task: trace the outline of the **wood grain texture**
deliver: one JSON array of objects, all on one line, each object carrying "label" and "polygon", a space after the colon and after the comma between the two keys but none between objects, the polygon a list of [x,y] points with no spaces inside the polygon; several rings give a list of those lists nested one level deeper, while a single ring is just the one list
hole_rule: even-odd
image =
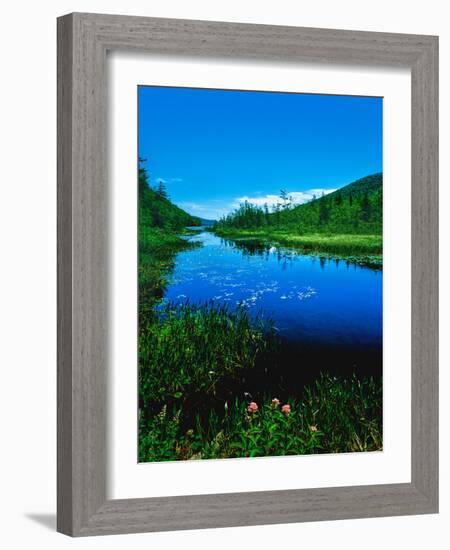
[{"label": "wood grain texture", "polygon": [[411,319],[412,359],[412,477],[415,487],[432,500],[437,510],[438,504],[438,310],[439,306],[438,293],[438,119],[438,43],[436,39],[422,53],[412,67],[412,234],[412,315]]},{"label": "wood grain texture", "polygon": [[[58,21],[58,531],[74,536],[296,522],[437,512],[438,505],[438,190],[438,37],[305,28],[87,14],[69,14]],[[106,392],[108,361],[108,186],[106,170],[106,51],[125,49],[158,54],[281,61],[400,66],[410,68],[412,76],[412,452],[412,482],[405,484],[205,495],[107,501],[106,496]]]},{"label": "wood grain texture", "polygon": [[70,533],[72,522],[72,508],[73,496],[71,427],[72,423],[72,386],[71,382],[72,370],[72,292],[71,288],[72,274],[72,233],[71,229],[72,211],[71,173],[72,165],[72,70],[71,54],[73,33],[71,17],[58,20],[58,53],[57,66],[58,100],[57,110],[58,114],[57,175],[58,179],[57,192],[58,215],[57,224],[57,276],[58,280],[57,299],[57,360],[58,364],[57,377],[57,391],[58,395],[57,416],[58,435],[57,456],[57,530]]}]

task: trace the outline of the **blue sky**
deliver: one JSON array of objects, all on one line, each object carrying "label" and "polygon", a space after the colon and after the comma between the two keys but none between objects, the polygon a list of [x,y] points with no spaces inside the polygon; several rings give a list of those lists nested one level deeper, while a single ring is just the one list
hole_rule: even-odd
[{"label": "blue sky", "polygon": [[234,91],[140,86],[138,90],[139,100],[139,157],[145,158],[151,185],[163,179],[172,201],[193,215],[211,219],[216,219],[232,210],[245,200],[258,204],[275,204],[281,188],[287,190],[298,203],[341,187],[359,178],[382,170],[382,98],[265,92]]}]

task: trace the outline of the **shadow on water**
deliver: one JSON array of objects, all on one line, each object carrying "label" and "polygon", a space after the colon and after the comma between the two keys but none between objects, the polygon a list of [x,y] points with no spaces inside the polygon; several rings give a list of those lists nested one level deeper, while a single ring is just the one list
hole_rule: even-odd
[{"label": "shadow on water", "polygon": [[305,255],[310,257],[312,262],[318,262],[323,270],[328,264],[334,264],[337,268],[341,265],[345,265],[346,269],[356,269],[361,266],[376,271],[381,271],[383,266],[379,263],[367,262],[364,260],[365,256],[355,257],[329,253],[327,254],[317,252],[312,250],[291,249],[287,247],[279,246],[275,246],[259,238],[243,239],[232,240],[221,237],[220,242],[223,247],[240,251],[243,257],[248,256],[250,257],[255,256],[268,260],[274,254],[278,262],[287,265],[300,255]]},{"label": "shadow on water", "polygon": [[233,241],[228,239],[221,238],[220,241],[223,247],[240,251],[244,257],[247,256],[258,256],[263,259],[268,259],[276,250],[276,257],[278,262],[291,262],[297,254],[295,251],[292,251],[278,247],[276,248],[265,242],[258,239],[242,240],[237,240]]},{"label": "shadow on water", "polygon": [[302,400],[306,386],[312,387],[324,372],[339,379],[349,380],[353,374],[360,379],[371,377],[381,383],[382,379],[382,348],[377,346],[363,346],[327,345],[316,343],[302,344],[280,339],[277,346],[271,352],[260,359],[252,369],[241,371],[238,376],[232,379],[225,379],[217,386],[215,394],[207,396],[203,394],[191,395],[185,406],[185,416],[182,423],[186,429],[190,427],[194,418],[198,413],[206,422],[209,412],[214,409],[220,418],[223,414],[225,402],[229,403],[236,399],[248,401],[253,400],[259,403],[268,399],[277,398],[284,402],[290,399]]},{"label": "shadow on water", "polygon": [[347,378],[354,374],[360,377],[372,376],[380,379],[382,375],[382,350],[376,347],[336,346],[312,343],[308,345],[281,340],[278,352],[274,357],[271,364],[267,364],[248,373],[243,385],[248,384],[256,395],[260,397],[275,391],[279,394],[272,397],[285,398],[301,394],[305,385],[312,384],[322,372],[327,372],[333,376]]},{"label": "shadow on water", "polygon": [[349,378],[353,373],[360,377],[373,377],[380,380],[382,373],[382,350],[376,348],[340,346],[327,346],[316,344],[304,345],[282,340],[277,350],[252,369],[243,373],[239,380],[223,388],[223,392],[240,396],[249,393],[254,398],[272,395],[272,397],[285,398],[301,395],[305,386],[313,383],[323,371],[340,378]]},{"label": "shadow on water", "polygon": [[381,383],[382,377],[382,350],[376,347],[334,346],[325,346],[321,344],[300,344],[282,340],[277,349],[256,364],[254,368],[240,373],[239,377],[229,380],[224,380],[217,388],[214,396],[192,395],[185,408],[186,414],[183,420],[186,429],[190,426],[197,413],[206,420],[211,409],[215,410],[219,417],[223,415],[225,403],[235,399],[262,402],[268,398],[277,398],[284,402],[292,398],[301,400],[306,386],[312,386],[322,373],[327,373],[339,379],[348,379],[354,374],[360,379],[372,377]]}]

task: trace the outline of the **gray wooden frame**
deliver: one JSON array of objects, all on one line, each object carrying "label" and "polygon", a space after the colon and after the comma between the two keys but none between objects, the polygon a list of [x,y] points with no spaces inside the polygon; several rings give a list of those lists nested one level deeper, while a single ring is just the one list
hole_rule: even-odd
[{"label": "gray wooden frame", "polygon": [[[57,527],[59,531],[74,536],[282,523],[367,517],[433,513],[438,511],[438,75],[438,37],[365,32],[74,13],[58,18],[58,484]],[[163,54],[319,62],[338,64],[386,65],[411,68],[412,75],[412,482],[399,484],[118,500],[106,500],[106,396],[108,303],[107,299],[108,195],[106,148],[106,54],[107,50],[127,50]]]}]

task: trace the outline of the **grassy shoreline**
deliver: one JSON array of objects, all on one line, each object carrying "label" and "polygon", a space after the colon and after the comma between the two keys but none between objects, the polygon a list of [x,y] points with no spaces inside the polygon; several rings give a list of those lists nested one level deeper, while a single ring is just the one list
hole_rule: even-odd
[{"label": "grassy shoreline", "polygon": [[301,235],[289,233],[285,230],[261,229],[211,228],[212,232],[218,236],[226,239],[246,241],[256,241],[266,244],[286,246],[308,254],[346,260],[363,265],[382,267],[382,235],[340,234],[328,234],[314,233]]},{"label": "grassy shoreline", "polygon": [[152,228],[141,225],[139,229],[139,249],[138,272],[139,294],[139,322],[140,332],[145,331],[149,319],[153,319],[155,306],[162,298],[168,283],[169,276],[173,269],[176,255],[180,252],[195,248],[199,244],[180,237],[180,235],[189,235],[193,232],[189,230],[181,230],[177,232],[163,230],[158,228]]},{"label": "grassy shoreline", "polygon": [[[325,373],[300,392],[296,389],[286,395],[281,403],[276,404],[277,390],[256,400],[256,411],[236,388],[248,389],[244,380],[250,371],[264,372],[268,364],[278,360],[279,344],[269,324],[250,318],[244,310],[232,311],[212,303],[197,306],[168,304],[160,307],[178,253],[200,245],[183,237],[197,233],[190,230],[170,231],[140,226],[139,246],[139,461],[143,462],[364,451],[373,451],[382,449],[381,381],[368,377],[337,378]],[[252,238],[267,241],[267,233],[262,239],[261,232],[240,231],[237,239],[248,240]],[[236,231],[221,231],[223,238],[236,238]],[[270,243],[281,242],[280,234],[270,233]],[[314,237],[316,245],[323,235]],[[335,238],[335,247],[343,243]]]}]

